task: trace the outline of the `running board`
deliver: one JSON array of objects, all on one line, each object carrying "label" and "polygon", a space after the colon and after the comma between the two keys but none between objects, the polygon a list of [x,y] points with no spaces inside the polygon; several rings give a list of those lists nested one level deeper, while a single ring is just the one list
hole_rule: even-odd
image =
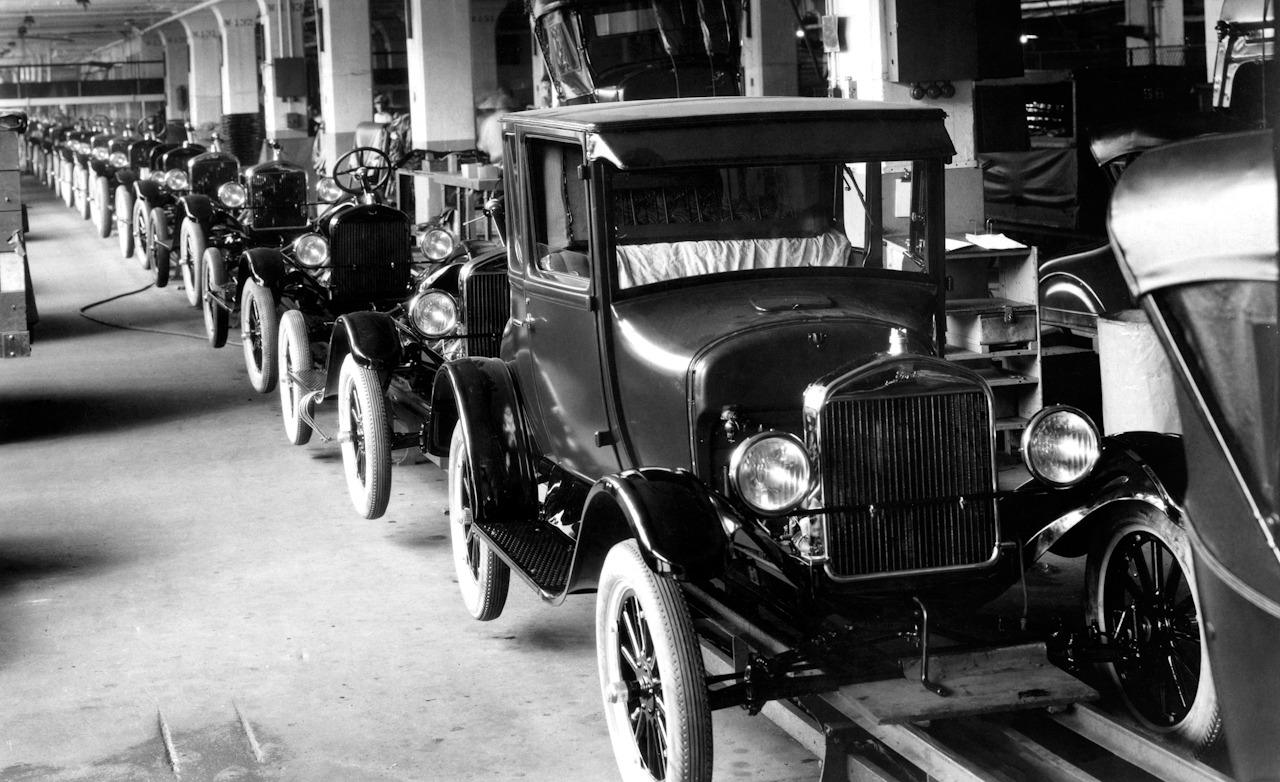
[{"label": "running board", "polygon": [[562,596],[566,589],[574,552],[574,542],[552,525],[542,522],[489,522],[475,521],[472,527],[491,547],[497,555],[509,564],[516,573],[524,578],[541,593],[545,600]]}]

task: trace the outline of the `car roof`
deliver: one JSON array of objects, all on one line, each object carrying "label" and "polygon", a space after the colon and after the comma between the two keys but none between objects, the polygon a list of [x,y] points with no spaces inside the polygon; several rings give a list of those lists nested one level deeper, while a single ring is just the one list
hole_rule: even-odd
[{"label": "car roof", "polygon": [[[1219,14],[1220,22],[1242,24],[1272,22],[1274,25],[1274,3],[1267,0],[1225,0]],[[1269,7],[1273,10],[1269,13],[1265,10]]]},{"label": "car roof", "polygon": [[1130,166],[1117,185],[1110,207],[1109,231],[1135,296],[1170,286],[1215,280],[1275,281],[1277,277],[1277,189],[1270,130],[1205,137],[1150,150]]},{"label": "car roof", "polygon": [[513,113],[503,117],[505,127],[580,133],[586,135],[588,159],[604,159],[621,168],[671,166],[734,161],[824,159],[885,159],[950,158],[955,152],[944,125],[945,113],[938,108],[829,98],[767,97],[705,97],[585,104]]}]

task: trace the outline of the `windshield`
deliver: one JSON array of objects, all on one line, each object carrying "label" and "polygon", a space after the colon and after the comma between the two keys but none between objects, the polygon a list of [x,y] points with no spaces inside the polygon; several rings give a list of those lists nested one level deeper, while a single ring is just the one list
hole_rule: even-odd
[{"label": "windshield", "polygon": [[1277,333],[1277,289],[1273,282],[1215,282],[1177,287],[1157,295],[1169,312],[1170,332],[1209,405],[1209,413],[1220,428],[1250,490],[1263,513],[1273,512],[1280,444],[1280,390],[1277,385],[1280,338]]},{"label": "windshield", "polygon": [[796,270],[810,268],[867,269],[918,275],[929,271],[928,215],[924,194],[930,175],[923,161],[869,162],[703,167],[662,170],[615,171],[609,179],[608,192],[617,290],[623,290],[679,280],[700,281],[712,277],[764,270]]},{"label": "windshield", "polygon": [[679,70],[692,62],[717,69],[734,68],[737,61],[737,6],[722,0],[619,0],[615,2],[583,4],[579,9],[572,6],[551,11],[536,19],[535,32],[545,50],[545,60],[565,102],[591,96],[597,87],[609,86],[625,72],[646,70],[645,63],[659,62]]}]

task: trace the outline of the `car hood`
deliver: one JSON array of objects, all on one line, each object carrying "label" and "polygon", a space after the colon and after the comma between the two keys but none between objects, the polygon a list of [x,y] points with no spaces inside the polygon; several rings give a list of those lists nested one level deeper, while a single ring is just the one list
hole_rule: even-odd
[{"label": "car hood", "polygon": [[613,306],[613,354],[620,415],[636,465],[684,466],[702,471],[715,459],[713,431],[727,415],[746,427],[801,432],[803,391],[811,382],[831,372],[861,363],[888,352],[932,352],[934,292],[932,286],[869,277],[851,279],[834,275],[818,284],[808,276],[803,287],[790,280],[747,281],[702,285],[616,302]]}]

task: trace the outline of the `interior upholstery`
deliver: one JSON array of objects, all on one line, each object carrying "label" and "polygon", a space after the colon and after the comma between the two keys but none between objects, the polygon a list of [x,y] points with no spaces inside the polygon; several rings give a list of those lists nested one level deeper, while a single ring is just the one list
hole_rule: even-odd
[{"label": "interior upholstery", "polygon": [[843,232],[832,230],[815,236],[750,239],[704,240],[617,245],[619,288],[627,288],[685,277],[755,269],[844,266],[848,263],[851,247]]}]

